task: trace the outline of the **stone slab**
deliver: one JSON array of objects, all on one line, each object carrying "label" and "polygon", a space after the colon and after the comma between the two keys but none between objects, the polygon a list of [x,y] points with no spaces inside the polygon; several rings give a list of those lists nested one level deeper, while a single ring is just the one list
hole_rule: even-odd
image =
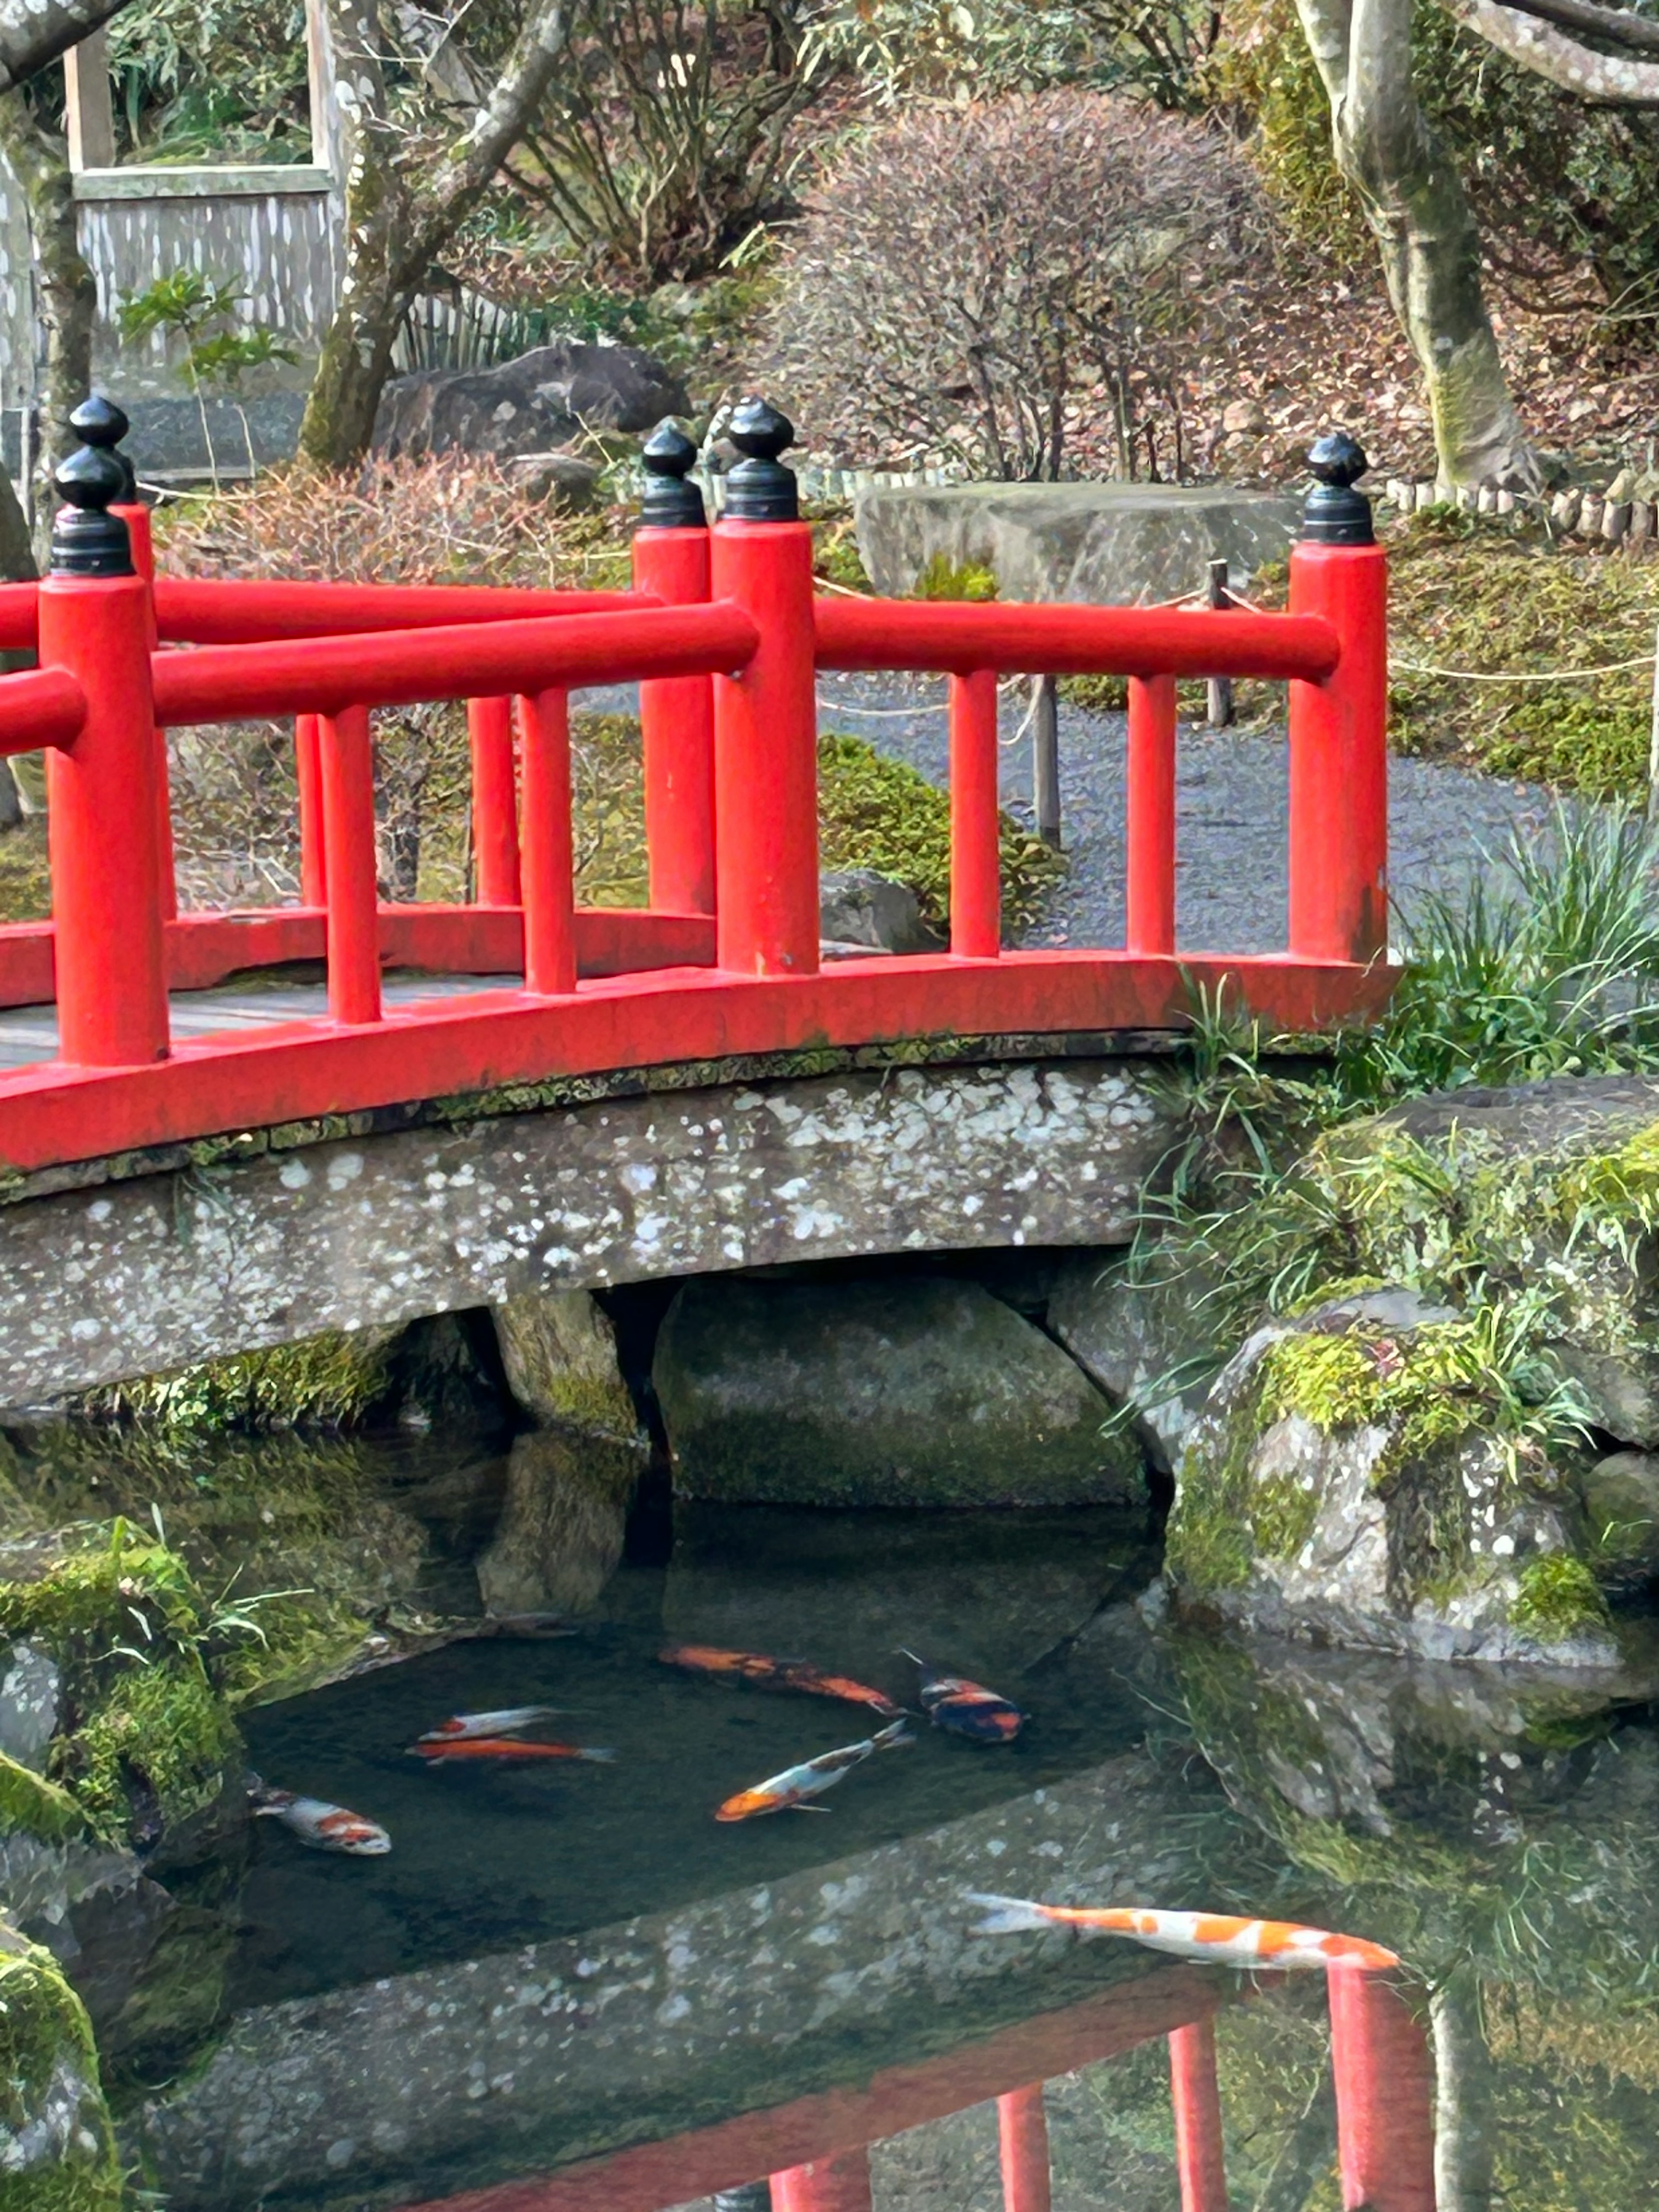
[{"label": "stone slab", "polygon": [[1157,1060],[1104,1058],[879,1069],[593,1101],[453,1126],[334,1140],[18,1201],[0,1210],[0,1407],[26,1407],[127,1376],[153,1373],[336,1328],[357,1328],[501,1302],[535,1289],[586,1287],[764,1264],[920,1250],[1127,1242],[1146,1187],[1176,1138],[1177,1109],[1153,1087]]},{"label": "stone slab", "polygon": [[1241,590],[1252,571],[1286,554],[1302,513],[1300,497],[1220,486],[1176,486],[1107,482],[1054,484],[980,484],[872,489],[857,501],[856,525],[860,556],[877,591],[885,596],[910,596],[931,562],[990,568],[1003,600],[1150,605],[1204,587],[1210,559],[1225,558],[1231,584]]}]

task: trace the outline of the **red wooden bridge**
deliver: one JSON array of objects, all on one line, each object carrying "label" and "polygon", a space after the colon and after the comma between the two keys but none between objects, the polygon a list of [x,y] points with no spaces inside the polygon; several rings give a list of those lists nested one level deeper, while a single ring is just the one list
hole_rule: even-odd
[{"label": "red wooden bridge", "polygon": [[[1353,481],[1364,459],[1346,438],[1322,441],[1286,611],[916,604],[814,597],[810,530],[796,516],[785,420],[757,404],[739,422],[726,518],[708,529],[680,452],[660,435],[630,592],[609,593],[203,580],[152,575],[147,510],[135,501],[118,410],[94,399],[75,419],[88,443],[63,465],[52,574],[40,584],[0,586],[0,648],[35,653],[37,667],[0,678],[0,752],[46,751],[52,921],[0,927],[0,1006],[44,1008],[41,1056],[0,1074],[0,1167],[20,1171],[198,1137],[569,1075],[820,1046],[1181,1028],[1199,990],[1221,991],[1279,1029],[1306,1030],[1373,1013],[1386,997],[1385,561]],[[819,963],[814,675],[817,669],[940,672],[949,678],[951,849],[949,951]],[[997,677],[1010,672],[1117,672],[1129,678],[1127,936],[1112,948],[1006,951],[999,916]],[[1176,949],[1175,679],[1210,674],[1289,679],[1289,942],[1269,957]],[[297,906],[179,915],[173,890],[164,732],[182,726],[291,715],[295,734],[303,886]],[[477,896],[468,904],[386,904],[377,896],[371,709],[435,699],[468,702]],[[634,911],[574,903],[567,702],[573,689],[636,679],[641,684],[650,905]],[[325,958],[328,1005],[313,1018],[216,1027],[190,995],[249,969]],[[430,978],[387,1001],[382,976],[398,969]],[[510,979],[458,994],[449,977]]]}]

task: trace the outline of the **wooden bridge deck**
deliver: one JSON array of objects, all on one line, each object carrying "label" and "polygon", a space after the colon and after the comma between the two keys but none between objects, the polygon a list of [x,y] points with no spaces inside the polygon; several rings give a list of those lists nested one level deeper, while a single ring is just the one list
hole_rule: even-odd
[{"label": "wooden bridge deck", "polygon": [[[326,982],[315,981],[171,993],[169,999],[171,1035],[175,1039],[197,1039],[224,1032],[256,1031],[299,1021],[319,1021],[329,1013]],[[0,1010],[0,1070],[19,1069],[55,1059],[59,1046],[57,1008],[51,1005]],[[389,1006],[407,1006],[489,991],[520,988],[522,975],[440,975],[409,973],[386,975],[382,987],[383,1002]]]}]

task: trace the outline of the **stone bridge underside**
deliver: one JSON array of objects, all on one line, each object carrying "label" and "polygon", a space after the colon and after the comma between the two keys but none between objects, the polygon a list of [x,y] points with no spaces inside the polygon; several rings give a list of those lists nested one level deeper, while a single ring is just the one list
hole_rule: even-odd
[{"label": "stone bridge underside", "polygon": [[339,1134],[315,1125],[249,1135],[186,1158],[104,1164],[70,1189],[25,1186],[0,1207],[0,1406],[23,1407],[127,1376],[154,1373],[337,1328],[356,1328],[491,1304],[538,1288],[586,1287],[783,1262],[925,1250],[1122,1242],[1179,1121],[1166,1059],[1148,1049],[1050,1056],[1005,1051],[975,1064],[855,1066],[802,1076],[754,1062],[719,1072],[661,1070],[618,1081],[611,1096],[448,1103],[441,1121]]}]

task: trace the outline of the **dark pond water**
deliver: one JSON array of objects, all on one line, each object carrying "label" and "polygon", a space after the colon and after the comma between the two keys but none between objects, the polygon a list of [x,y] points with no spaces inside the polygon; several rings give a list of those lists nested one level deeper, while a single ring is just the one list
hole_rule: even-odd
[{"label": "dark pond water", "polygon": [[[993,2093],[1046,2077],[1056,2205],[1067,2212],[1174,2212],[1178,2202],[1164,2033],[1202,1990],[1224,2002],[1218,2032],[1231,2203],[1267,2212],[1339,2212],[1325,2018],[1316,1976],[1290,1984],[1170,1969],[1121,1943],[974,1938],[967,1889],[1314,1918],[1391,1945],[1445,2068],[1443,2212],[1559,2212],[1659,2204],[1659,1731],[1650,1711],[1565,1683],[1153,1633],[1131,1601],[1157,1571],[1156,1532],[1116,1516],[844,1516],[760,1510],[682,1513],[659,1556],[627,1561],[571,1636],[465,1643],[247,1716],[251,1758],[267,1781],[351,1805],[391,1831],[390,1856],[352,1861],[307,1850],[272,1822],[254,1824],[216,2044],[128,2122],[155,2182],[175,2207],[411,2204],[621,2153],[593,2195],[538,2199],[543,2212],[666,2206],[793,2160],[826,2097],[852,2099],[872,2141],[877,2212],[992,2212],[1000,2200]],[[720,1800],[797,1760],[868,1733],[860,1708],[696,1680],[658,1662],[670,1639],[804,1656],[904,1697],[915,1685],[900,1642],[996,1685],[1031,1715],[1012,1747],[979,1749],[919,1724],[915,1747],[869,1761],[828,1796],[829,1812],[717,1826]],[[613,1764],[429,1771],[405,1747],[448,1712],[535,1702],[563,1707],[560,1735],[616,1751]]]}]

